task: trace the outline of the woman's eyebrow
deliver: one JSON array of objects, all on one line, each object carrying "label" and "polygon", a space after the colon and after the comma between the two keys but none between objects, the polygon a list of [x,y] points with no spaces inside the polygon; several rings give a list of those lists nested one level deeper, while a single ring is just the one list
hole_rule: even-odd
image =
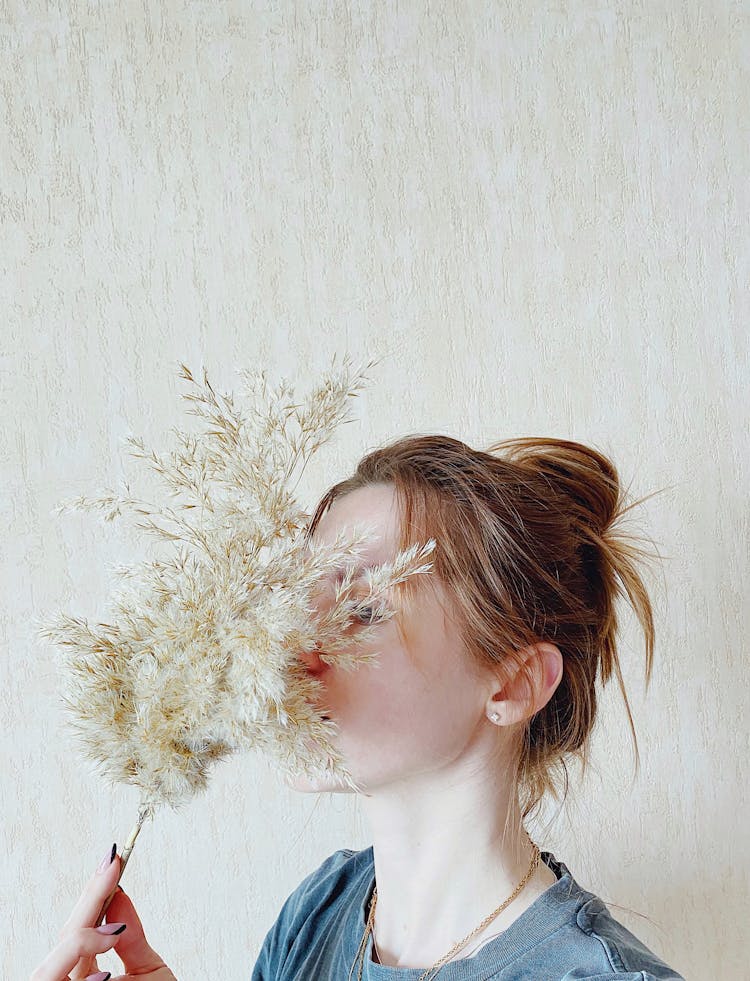
[{"label": "woman's eyebrow", "polygon": [[365,571],[378,567],[380,563],[374,561],[369,563],[364,563],[354,566],[336,568],[330,576],[337,582],[341,582],[347,573],[351,574],[352,579],[362,578]]}]

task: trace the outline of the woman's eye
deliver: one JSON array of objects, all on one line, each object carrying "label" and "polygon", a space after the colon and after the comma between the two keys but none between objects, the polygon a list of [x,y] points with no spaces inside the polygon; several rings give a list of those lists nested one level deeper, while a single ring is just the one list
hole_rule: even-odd
[{"label": "woman's eye", "polygon": [[352,613],[361,623],[370,624],[376,622],[382,618],[382,611],[376,606],[356,606],[352,609]]}]

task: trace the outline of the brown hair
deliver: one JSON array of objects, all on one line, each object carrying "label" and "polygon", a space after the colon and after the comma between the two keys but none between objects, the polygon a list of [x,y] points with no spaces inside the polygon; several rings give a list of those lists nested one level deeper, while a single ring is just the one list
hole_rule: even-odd
[{"label": "brown hair", "polygon": [[[648,685],[652,669],[654,630],[651,602],[634,560],[653,557],[620,531],[619,518],[646,497],[626,506],[617,471],[609,459],[591,447],[565,440],[541,437],[506,439],[481,452],[447,435],[411,435],[369,453],[359,462],[353,475],[330,488],[318,504],[307,529],[309,536],[337,496],[374,483],[393,484],[402,513],[400,549],[434,537],[433,569],[452,599],[465,647],[479,664],[495,668],[510,659],[527,672],[528,666],[517,652],[543,639],[557,645],[563,657],[563,678],[548,703],[525,723],[515,775],[524,818],[536,808],[547,790],[558,800],[561,777],[564,797],[569,783],[565,757],[577,757],[586,767],[588,742],[597,711],[596,681],[606,684],[614,673],[623,697],[634,746],[636,772],[639,762],[637,739],[616,648],[617,618],[614,603],[618,595],[629,600],[645,637],[645,680]],[[409,594],[422,586],[409,579],[403,586]]]}]

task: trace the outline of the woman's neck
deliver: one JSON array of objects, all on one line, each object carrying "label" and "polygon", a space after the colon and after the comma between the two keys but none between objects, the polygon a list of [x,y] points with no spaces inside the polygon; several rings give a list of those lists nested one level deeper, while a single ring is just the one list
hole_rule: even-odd
[{"label": "woman's neck", "polygon": [[[408,787],[390,788],[363,798],[372,833],[377,894],[374,930],[381,963],[396,967],[426,967],[435,963],[509,897],[528,870],[535,852],[522,826],[515,796],[511,802],[503,788],[474,776],[462,779],[411,783]],[[508,927],[556,878],[542,862],[517,898],[451,959],[470,956],[487,940]]]}]

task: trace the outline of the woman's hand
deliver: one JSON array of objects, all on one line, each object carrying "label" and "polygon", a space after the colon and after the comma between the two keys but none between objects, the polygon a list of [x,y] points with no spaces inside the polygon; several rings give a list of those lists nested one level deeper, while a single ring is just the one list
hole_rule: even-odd
[{"label": "woman's hand", "polygon": [[114,948],[127,973],[111,981],[125,981],[135,977],[140,981],[176,981],[174,975],[161,958],[148,944],[139,918],[131,901],[119,886],[105,914],[105,923],[97,929],[93,926],[106,899],[114,888],[119,875],[120,859],[113,846],[89,881],[58,936],[59,943],[33,972],[29,981],[106,981],[110,976],[110,972],[99,972],[96,956]]}]

